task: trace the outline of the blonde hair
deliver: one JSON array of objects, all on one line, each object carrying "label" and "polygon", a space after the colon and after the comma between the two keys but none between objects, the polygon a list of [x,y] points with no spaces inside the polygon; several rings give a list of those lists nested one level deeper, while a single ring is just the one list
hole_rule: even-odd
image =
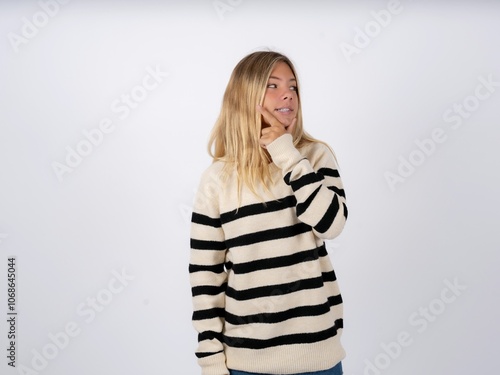
[{"label": "blonde hair", "polygon": [[303,130],[302,114],[300,102],[300,88],[296,71],[291,61],[285,55],[272,51],[258,51],[250,54],[245,57],[237,64],[232,73],[224,94],[220,113],[211,133],[208,145],[208,150],[214,161],[225,161],[225,168],[236,169],[239,189],[244,183],[255,195],[258,184],[262,184],[267,192],[272,181],[269,166],[270,161],[267,153],[259,144],[262,126],[262,119],[256,108],[257,103],[262,105],[271,72],[277,63],[282,62],[288,64],[297,81],[297,93],[298,101],[296,126],[292,135],[294,144],[298,148],[312,142],[319,142]]}]

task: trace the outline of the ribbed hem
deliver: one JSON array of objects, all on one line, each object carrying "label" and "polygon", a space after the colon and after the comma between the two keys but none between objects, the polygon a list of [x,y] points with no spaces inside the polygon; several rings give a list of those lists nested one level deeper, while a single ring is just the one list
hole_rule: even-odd
[{"label": "ribbed hem", "polygon": [[311,344],[302,344],[282,346],[260,350],[225,347],[228,368],[235,370],[258,373],[275,374],[293,374],[326,370],[333,367],[345,358],[345,351],[340,342],[341,329],[336,336],[320,342]]},{"label": "ribbed hem", "polygon": [[201,367],[202,371],[202,375],[229,375],[229,372],[225,362],[226,362],[225,353],[221,352],[219,353],[205,357],[199,359],[198,362]]}]

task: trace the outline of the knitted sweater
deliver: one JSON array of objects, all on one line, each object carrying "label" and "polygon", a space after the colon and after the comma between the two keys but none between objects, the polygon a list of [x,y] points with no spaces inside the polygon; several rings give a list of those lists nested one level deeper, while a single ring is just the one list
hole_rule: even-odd
[{"label": "knitted sweater", "polygon": [[264,203],[244,186],[239,206],[236,173],[226,173],[222,162],[215,162],[203,173],[193,209],[191,228],[191,255],[189,268],[193,299],[193,325],[199,333],[196,355],[203,375],[229,375],[228,369],[270,374],[289,374],[324,370],[332,367],[344,358],[345,353],[340,341],[343,325],[343,305],[335,274],[323,241],[336,237],[343,229],[347,216],[344,191],[333,154],[325,144],[315,142],[296,150],[290,134],[284,134],[266,147],[273,160],[270,166],[274,182],[271,187],[272,199],[263,188],[257,192],[266,198]]}]

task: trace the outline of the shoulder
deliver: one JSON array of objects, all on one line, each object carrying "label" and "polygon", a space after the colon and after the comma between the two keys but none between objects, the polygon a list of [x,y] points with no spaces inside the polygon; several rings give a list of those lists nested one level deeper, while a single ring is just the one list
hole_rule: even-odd
[{"label": "shoulder", "polygon": [[194,201],[193,208],[193,212],[215,218],[219,213],[220,194],[224,183],[223,174],[225,163],[217,161],[214,162],[203,171],[199,182],[198,189]]},{"label": "shoulder", "polygon": [[221,161],[214,161],[211,165],[206,168],[202,174],[200,180],[200,189],[207,190],[220,190],[223,184],[228,180],[231,175],[231,168],[225,162]]},{"label": "shoulder", "polygon": [[214,161],[203,171],[202,176],[202,180],[205,178],[212,176],[217,176],[220,174],[224,167],[225,163],[221,161]]}]

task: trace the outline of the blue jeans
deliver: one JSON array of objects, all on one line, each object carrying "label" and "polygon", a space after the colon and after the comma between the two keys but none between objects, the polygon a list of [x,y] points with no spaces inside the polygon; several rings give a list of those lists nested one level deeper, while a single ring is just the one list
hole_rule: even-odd
[{"label": "blue jeans", "polygon": [[[293,375],[341,375],[343,374],[341,361],[337,365],[330,369],[321,371],[313,372],[302,373]],[[244,371],[230,370],[230,375],[270,375],[268,374],[260,374],[245,372]]]}]

